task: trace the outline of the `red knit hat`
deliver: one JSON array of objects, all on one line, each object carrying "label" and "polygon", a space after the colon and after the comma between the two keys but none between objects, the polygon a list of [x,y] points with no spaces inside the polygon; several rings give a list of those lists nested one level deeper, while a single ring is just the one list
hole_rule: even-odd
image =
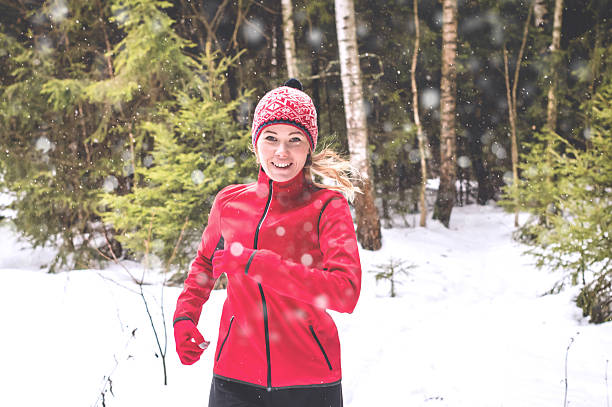
[{"label": "red knit hat", "polygon": [[315,107],[310,97],[302,91],[302,84],[296,79],[289,79],[284,85],[273,90],[264,95],[257,105],[254,114],[252,130],[252,143],[255,148],[258,138],[264,128],[270,125],[277,124],[288,124],[294,126],[304,132],[308,138],[310,143],[311,149],[314,152],[317,142],[318,133],[317,124],[317,115]]}]

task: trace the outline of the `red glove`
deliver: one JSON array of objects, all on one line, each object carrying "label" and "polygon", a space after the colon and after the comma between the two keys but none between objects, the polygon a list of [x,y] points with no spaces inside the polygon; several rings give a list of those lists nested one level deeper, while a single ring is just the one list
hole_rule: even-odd
[{"label": "red glove", "polygon": [[181,361],[185,365],[191,365],[200,359],[200,357],[203,352],[211,342],[206,341],[191,320],[179,320],[174,325],[174,333],[177,353]]},{"label": "red glove", "polygon": [[254,249],[246,248],[238,243],[233,243],[228,250],[219,250],[215,251],[212,261],[213,269],[213,277],[217,278],[224,272],[228,275],[236,273],[245,273],[246,267],[252,255],[256,252]]}]

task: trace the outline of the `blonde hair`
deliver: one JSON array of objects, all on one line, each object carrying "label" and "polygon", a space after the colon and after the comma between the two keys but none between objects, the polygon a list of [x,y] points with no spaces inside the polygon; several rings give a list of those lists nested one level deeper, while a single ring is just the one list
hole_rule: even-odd
[{"label": "blonde hair", "polygon": [[[334,190],[341,192],[349,202],[353,202],[356,193],[362,193],[361,189],[355,184],[361,181],[362,179],[358,171],[352,166],[348,160],[344,158],[327,146],[324,146],[322,150],[317,153],[310,152],[303,169],[307,180],[311,181],[316,187]],[[250,143],[249,150],[255,154],[257,166],[261,165],[256,149]],[[316,181],[316,176],[325,180],[331,180],[332,184],[321,183]]]},{"label": "blonde hair", "polygon": [[[342,157],[331,149],[326,146],[319,152],[309,155],[304,168],[305,174],[307,179],[311,180],[314,185],[320,188],[336,190],[344,194],[348,201],[353,202],[356,193],[362,193],[359,187],[354,184],[354,181],[359,182],[361,179],[358,172],[351,165],[348,160]],[[315,177],[332,180],[333,184],[320,183],[315,180]]]}]

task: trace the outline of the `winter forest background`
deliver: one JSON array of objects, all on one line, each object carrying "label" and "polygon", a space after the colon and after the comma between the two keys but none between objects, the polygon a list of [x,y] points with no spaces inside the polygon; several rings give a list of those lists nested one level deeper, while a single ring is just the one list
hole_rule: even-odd
[{"label": "winter forest background", "polygon": [[[612,6],[609,0],[396,0],[392,1],[152,0],[0,0],[0,238],[5,246],[41,257],[35,268],[57,275],[85,270],[115,273],[125,265],[133,291],[145,302],[157,342],[156,357],[167,358],[161,344],[163,327],[155,329],[152,295],[145,285],[181,287],[216,192],[228,184],[254,182],[257,169],[249,144],[251,115],[261,95],[292,77],[300,78],[319,111],[319,145],[330,145],[347,156],[362,176],[360,193],[353,206],[359,242],[367,265],[371,256],[375,282],[411,286],[412,259],[421,257],[410,245],[436,238],[481,233],[482,210],[494,211],[487,218],[511,219],[505,244],[519,244],[521,249],[501,254],[527,257],[539,269],[518,281],[539,287],[539,294],[566,295],[586,323],[600,324],[609,342],[612,317],[611,225],[612,153]],[[146,285],[134,269],[157,272]],[[477,261],[489,258],[484,248],[470,254]],[[111,398],[107,375],[99,394]],[[0,269],[33,267],[5,262]],[[539,272],[551,278],[536,284]],[[460,252],[462,241],[448,242]],[[501,227],[491,222],[486,231]]]}]

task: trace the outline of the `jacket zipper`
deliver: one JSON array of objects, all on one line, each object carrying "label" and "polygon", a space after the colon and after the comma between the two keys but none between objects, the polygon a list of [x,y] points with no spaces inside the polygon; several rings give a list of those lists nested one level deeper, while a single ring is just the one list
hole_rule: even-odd
[{"label": "jacket zipper", "polygon": [[314,330],[312,325],[309,325],[309,328],[311,333],[318,345],[326,361],[330,371],[333,370],[331,364],[327,355],[325,351]]},{"label": "jacket zipper", "polygon": [[[266,347],[267,369],[267,389],[269,392],[272,388],[271,377],[271,367],[270,344],[269,336],[268,313],[264,292],[261,283],[258,283],[260,294],[262,299],[265,339]],[[269,194],[264,213],[261,218],[255,232],[254,245],[254,249],[258,250],[258,237],[259,231],[268,212],[270,207],[273,193],[273,187],[272,180],[269,180]]]},{"label": "jacket zipper", "polygon": [[218,361],[220,357],[224,346],[229,336],[234,319],[235,316],[232,316],[230,320],[230,322],[227,333],[222,343],[217,356],[216,361]]}]

